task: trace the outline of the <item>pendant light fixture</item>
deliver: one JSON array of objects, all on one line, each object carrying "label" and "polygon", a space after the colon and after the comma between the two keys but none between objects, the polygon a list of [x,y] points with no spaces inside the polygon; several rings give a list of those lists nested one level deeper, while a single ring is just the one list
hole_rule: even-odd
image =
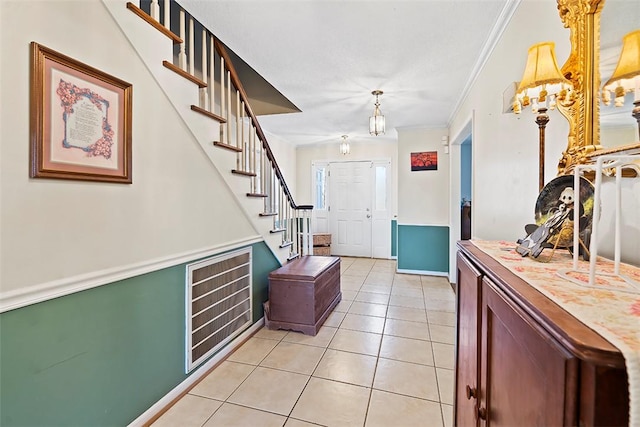
[{"label": "pendant light fixture", "polygon": [[340,153],[344,155],[346,155],[350,153],[350,146],[348,142],[345,140],[349,137],[346,135],[342,135],[342,141],[340,144]]},{"label": "pendant light fixture", "polygon": [[375,90],[371,92],[376,98],[374,111],[372,116],[370,118],[369,126],[369,130],[370,134],[375,136],[380,135],[385,133],[385,118],[382,114],[380,109],[380,105],[378,99],[379,95],[383,95],[383,91],[379,90]]}]

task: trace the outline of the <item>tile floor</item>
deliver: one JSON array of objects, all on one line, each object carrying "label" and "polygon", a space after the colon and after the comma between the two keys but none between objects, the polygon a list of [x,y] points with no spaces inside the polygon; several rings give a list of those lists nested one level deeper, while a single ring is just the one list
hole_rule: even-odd
[{"label": "tile floor", "polygon": [[441,277],[395,274],[395,261],[343,257],[341,261],[341,284],[343,298],[314,338],[296,332],[260,330],[155,422],[153,426],[279,426],[296,427],[320,425],[325,426],[452,426],[454,342],[455,334],[454,294],[446,278]]}]

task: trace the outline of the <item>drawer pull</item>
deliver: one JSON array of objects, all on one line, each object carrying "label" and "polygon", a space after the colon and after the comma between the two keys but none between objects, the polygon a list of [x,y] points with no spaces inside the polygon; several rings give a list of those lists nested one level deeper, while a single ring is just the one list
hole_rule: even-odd
[{"label": "drawer pull", "polygon": [[466,387],[466,396],[469,401],[473,396],[473,398],[477,398],[477,392],[476,388],[471,388],[468,384]]}]

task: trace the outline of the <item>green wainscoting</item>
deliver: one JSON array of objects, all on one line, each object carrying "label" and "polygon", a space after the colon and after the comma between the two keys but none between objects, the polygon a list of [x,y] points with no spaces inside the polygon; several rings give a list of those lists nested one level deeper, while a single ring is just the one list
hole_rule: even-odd
[{"label": "green wainscoting", "polygon": [[420,272],[447,273],[449,270],[449,226],[441,226],[403,225],[401,223],[398,227],[397,269],[402,270]]},{"label": "green wainscoting", "polygon": [[397,220],[393,219],[391,222],[391,257],[397,257],[397,231],[398,229]]},{"label": "green wainscoting", "polygon": [[[128,424],[189,376],[185,374],[185,264],[175,266],[0,314],[0,426],[123,426]],[[268,272],[281,266],[264,242],[253,244],[253,285],[254,299],[253,322],[262,317],[262,302],[268,298]]]}]

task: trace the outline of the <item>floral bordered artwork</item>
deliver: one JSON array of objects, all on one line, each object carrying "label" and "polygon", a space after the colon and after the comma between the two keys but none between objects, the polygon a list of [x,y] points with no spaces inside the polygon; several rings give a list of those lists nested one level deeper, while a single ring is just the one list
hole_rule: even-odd
[{"label": "floral bordered artwork", "polygon": [[34,178],[51,178],[126,183],[132,183],[131,168],[132,85],[112,76],[36,43],[31,42],[32,59],[31,92],[31,151],[30,176]]}]

